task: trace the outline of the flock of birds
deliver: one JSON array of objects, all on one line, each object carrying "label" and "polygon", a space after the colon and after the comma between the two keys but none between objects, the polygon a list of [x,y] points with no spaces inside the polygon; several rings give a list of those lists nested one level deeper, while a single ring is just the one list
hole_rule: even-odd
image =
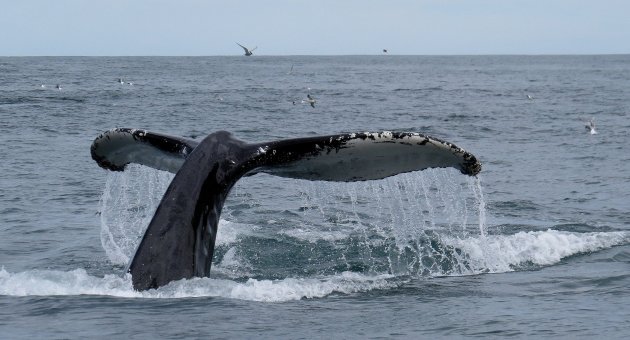
[{"label": "flock of birds", "polygon": [[[306,99],[298,100],[302,104],[308,104],[314,109],[317,101],[309,92]],[[597,134],[598,133],[595,128],[595,124],[593,119],[591,119],[586,123],[585,127],[591,135]],[[237,42],[236,44],[241,47],[244,51],[244,56],[253,56],[253,51],[257,49],[257,46],[252,49],[250,49],[242,45]],[[122,85],[127,85],[132,86],[133,82],[128,81],[124,81],[122,78],[118,78],[117,82]],[[58,90],[62,90],[62,86],[58,83],[54,88]],[[535,100],[531,95],[527,94],[526,96],[528,100]],[[291,65],[291,70],[286,74],[292,74],[295,65]],[[384,49],[381,51],[385,54],[388,54],[388,49]],[[40,86],[43,90],[48,85],[42,84]],[[224,101],[222,96],[217,97],[219,101]],[[295,105],[299,102],[293,99],[292,104]],[[309,91],[312,89],[308,88],[306,89]]]},{"label": "flock of birds", "polygon": [[[237,45],[241,47],[244,51],[244,54],[245,56],[249,56],[253,55],[253,51],[257,48],[257,46],[250,50],[250,49],[244,46],[237,42],[236,43]],[[384,49],[381,51],[385,54],[389,53],[388,52],[388,49]]]},{"label": "flock of birds", "polygon": [[[316,100],[309,92],[306,99],[303,99],[299,101],[300,103],[304,104],[308,104],[313,108],[315,108]],[[253,51],[257,49],[257,46],[252,49],[250,49],[236,42],[237,45],[241,47],[244,51],[244,56],[249,56],[253,55]],[[290,70],[287,74],[292,74],[294,66],[295,65],[291,65],[291,69]],[[291,104],[296,105],[297,104],[297,100],[293,100]],[[224,99],[220,97],[220,101]],[[310,92],[310,88],[306,88],[309,90]],[[386,50],[383,51],[386,52]]]}]

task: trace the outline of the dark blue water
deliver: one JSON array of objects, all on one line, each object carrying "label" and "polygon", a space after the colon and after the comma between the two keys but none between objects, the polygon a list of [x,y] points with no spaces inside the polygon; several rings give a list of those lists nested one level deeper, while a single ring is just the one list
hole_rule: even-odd
[{"label": "dark blue water", "polygon": [[[630,334],[630,152],[630,56],[454,56],[448,57],[352,56],[345,57],[53,58],[0,58],[0,338],[277,338],[341,337],[350,338],[462,336],[624,338]],[[172,175],[136,165],[116,175],[100,169],[90,157],[89,146],[98,133],[114,127],[134,127],[199,139],[216,130],[231,130],[238,138],[251,142],[334,133],[385,130],[421,132],[453,142],[476,155],[484,165],[479,179],[465,177],[454,170],[436,169],[362,183],[312,182],[258,175],[241,180],[232,191],[222,216],[211,278],[178,281],[154,291],[134,292],[124,268]],[[318,100],[315,109],[301,102],[309,92]],[[598,134],[591,134],[584,124],[593,118]]]}]

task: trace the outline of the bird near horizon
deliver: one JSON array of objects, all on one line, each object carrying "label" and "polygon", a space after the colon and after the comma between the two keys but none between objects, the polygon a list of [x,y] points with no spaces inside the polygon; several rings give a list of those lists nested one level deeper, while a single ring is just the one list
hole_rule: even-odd
[{"label": "bird near horizon", "polygon": [[244,50],[244,54],[245,56],[249,56],[253,55],[253,51],[257,48],[257,46],[252,49],[251,50],[246,47],[242,45],[237,42],[237,46],[238,44]]}]

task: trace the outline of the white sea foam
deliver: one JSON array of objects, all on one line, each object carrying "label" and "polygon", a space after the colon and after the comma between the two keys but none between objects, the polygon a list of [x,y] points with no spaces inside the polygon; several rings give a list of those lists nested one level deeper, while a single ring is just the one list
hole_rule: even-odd
[{"label": "white sea foam", "polygon": [[262,280],[250,279],[243,283],[224,279],[200,278],[176,281],[159,289],[140,292],[133,290],[130,276],[121,277],[114,275],[107,275],[101,278],[87,274],[85,270],[79,269],[67,272],[61,271],[35,270],[17,273],[9,273],[3,267],[0,271],[0,295],[17,296],[49,296],[98,295],[131,298],[170,298],[215,297],[231,298],[254,301],[277,302],[297,300],[304,298],[320,298],[335,293],[348,294],[358,292],[395,287],[397,283],[388,281],[392,275],[369,275],[347,272],[336,275],[317,278],[289,278],[278,280]]},{"label": "white sea foam", "polygon": [[212,268],[212,273],[235,278],[250,277],[253,275],[251,270],[253,268],[248,259],[242,256],[238,247],[235,246],[228,249],[223,255],[220,261],[213,263]]},{"label": "white sea foam", "polygon": [[292,227],[294,228],[280,230],[280,234],[281,234],[301,240],[313,243],[320,241],[324,241],[333,242],[343,240],[348,238],[350,231],[346,230],[324,230],[302,227]]},{"label": "white sea foam", "polygon": [[[367,274],[351,272],[344,272],[327,276],[303,278],[288,278],[277,280],[262,280],[252,279],[242,282],[226,279],[200,278],[176,281],[159,289],[139,292],[133,290],[129,275],[122,277],[115,275],[107,275],[100,277],[89,275],[83,268],[70,271],[34,270],[16,273],[11,273],[2,268],[0,272],[0,295],[20,296],[43,295],[101,295],[121,297],[159,298],[220,297],[257,301],[276,302],[295,300],[306,298],[321,298],[335,293],[348,294],[379,289],[389,289],[404,283],[389,273]],[[521,232],[511,235],[492,235],[485,237],[473,237],[462,239],[444,239],[444,241],[463,250],[467,255],[471,270],[463,275],[487,272],[499,273],[513,271],[515,267],[527,262],[543,266],[552,265],[567,257],[630,243],[630,233],[620,232],[576,233],[552,230],[547,231]],[[248,265],[238,258],[235,250],[228,250],[225,256],[225,264],[217,264],[225,270],[232,268],[242,269]]]},{"label": "white sea foam", "polygon": [[279,280],[264,280],[250,279],[243,283],[227,280],[221,280],[205,278],[198,278],[174,282],[160,289],[164,291],[167,296],[176,298],[185,297],[217,296],[245,300],[272,302],[278,302],[296,300],[304,298],[321,298],[334,293],[348,294],[379,289],[385,289],[395,287],[398,283],[387,280],[393,277],[387,274],[381,275],[370,275],[348,272],[344,272],[337,275],[318,278],[287,278]]},{"label": "white sea foam", "polygon": [[248,235],[253,235],[255,231],[259,229],[259,226],[243,223],[239,223],[221,219],[218,227],[216,241],[216,245],[226,246],[237,242],[239,238]]},{"label": "white sea foam", "polygon": [[471,237],[463,239],[451,238],[444,238],[443,241],[462,250],[468,257],[471,274],[486,272],[500,273],[512,271],[520,265],[529,264],[543,266],[556,264],[564,258],[574,255],[596,251],[619,245],[630,243],[630,232],[602,232],[580,233],[552,230],[542,231],[521,232],[511,235],[493,235],[485,237]]},{"label": "white sea foam", "polygon": [[[321,220],[317,223],[275,229],[278,234],[313,243],[323,241],[333,244],[358,235],[360,251],[364,253],[363,260],[370,261],[373,247],[380,247],[385,240],[394,240],[395,248],[388,248],[390,267],[374,274],[344,272],[326,276],[315,276],[306,278],[290,277],[278,280],[264,280],[250,279],[245,282],[227,279],[198,278],[173,282],[157,290],[138,292],[133,290],[130,278],[108,275],[101,278],[89,275],[82,268],[67,272],[36,270],[16,273],[0,270],[0,295],[66,295],[89,294],[147,298],[220,297],[259,301],[281,301],[323,297],[335,293],[349,293],[389,288],[401,284],[401,278],[394,275],[463,275],[510,272],[529,265],[543,266],[552,265],[567,257],[630,243],[630,232],[577,233],[553,230],[517,233],[512,235],[491,235],[487,233],[485,203],[479,180],[458,181],[451,172],[429,170],[419,174],[402,174],[379,182],[347,183],[327,187],[320,184],[302,183],[303,205],[312,208],[303,211],[302,221]],[[171,180],[172,174],[131,165],[125,173],[110,173],[101,202],[102,244],[110,260],[118,265],[127,263]],[[217,246],[230,247],[213,267],[214,272],[228,277],[251,278],[252,267],[239,242],[243,236],[256,236],[260,230],[256,225],[239,223],[223,219],[219,222]],[[429,248],[436,241],[457,252]],[[469,228],[469,220],[478,220],[478,229]],[[452,257],[452,266],[441,266]],[[404,259],[411,251],[417,258]],[[402,260],[400,271],[396,270],[398,260]],[[326,222],[331,217],[334,222]]]},{"label": "white sea foam", "polygon": [[67,272],[63,271],[45,270],[33,270],[16,273],[9,273],[3,267],[0,271],[0,295],[19,296],[26,296],[37,295],[41,296],[62,295],[109,295],[123,297],[139,297],[141,294],[133,290],[130,277],[121,277],[113,274],[107,275],[101,278],[88,275],[84,269],[77,269]]}]

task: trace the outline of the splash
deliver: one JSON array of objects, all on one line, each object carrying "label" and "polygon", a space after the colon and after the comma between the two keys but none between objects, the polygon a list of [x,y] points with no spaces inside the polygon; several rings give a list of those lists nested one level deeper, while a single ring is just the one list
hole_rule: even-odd
[{"label": "splash", "polygon": [[305,216],[304,220],[315,221],[323,217],[327,222],[319,225],[301,226],[299,233],[289,229],[285,234],[313,242],[326,240],[345,250],[342,256],[348,267],[359,260],[374,273],[388,272],[397,275],[455,275],[470,271],[467,255],[445,241],[445,237],[457,239],[475,237],[483,241],[487,233],[486,229],[485,204],[479,180],[461,176],[455,171],[431,169],[418,173],[402,174],[379,181],[348,183],[337,183],[331,186],[308,182],[301,189]]},{"label": "splash", "polygon": [[111,262],[120,265],[126,265],[132,256],[162,197],[174,175],[167,172],[149,169],[138,165],[128,165],[124,172],[109,172],[104,191],[100,200],[101,232],[101,243]]},{"label": "splash", "polygon": [[[176,281],[158,289],[141,292],[133,290],[130,276],[108,275],[101,277],[90,275],[83,269],[77,269],[70,271],[34,270],[16,273],[11,273],[2,268],[0,272],[0,295],[13,296],[64,296],[95,295],[131,298],[170,298],[217,297],[253,301],[280,302],[311,298],[321,298],[335,294],[347,294],[384,289],[390,289],[404,285],[413,277],[388,274],[373,274],[344,271],[330,275],[318,275],[310,277],[289,277],[275,280],[250,278],[242,280],[207,278],[198,278]],[[468,275],[490,272],[499,273],[517,270],[527,264],[552,265],[569,256],[595,251],[630,243],[630,232],[611,232],[577,233],[548,230],[532,232],[520,232],[513,235],[492,235],[485,238],[475,237],[464,239],[445,239],[455,245],[462,248],[468,255],[470,270],[461,274]],[[229,266],[243,267],[243,263],[239,259],[233,246],[224,258],[223,270]],[[484,253],[489,250],[498,256],[488,256]],[[482,246],[482,241],[487,243]]]},{"label": "splash", "polygon": [[[141,239],[174,175],[168,172],[151,169],[143,166],[130,164],[123,172],[109,172],[103,193],[100,200],[101,238],[102,246],[111,262],[118,265],[127,265]],[[217,245],[229,244],[237,241],[239,235],[250,233],[257,228],[256,226],[222,220],[219,224],[219,230],[221,237],[217,239]]]},{"label": "splash", "polygon": [[[220,297],[259,301],[283,301],[390,288],[419,277],[456,276],[506,272],[556,264],[566,257],[630,243],[630,233],[618,232],[584,233],[551,230],[498,235],[488,232],[486,204],[480,179],[461,176],[457,172],[441,169],[399,175],[378,181],[346,183],[331,183],[281,179],[273,176],[243,178],[227,202],[219,228],[212,277],[177,281],[157,290],[142,293],[133,291],[129,278],[110,275],[100,278],[91,276],[81,269],[69,272],[34,271],[12,274],[5,271],[0,272],[0,295],[96,294],[143,298]],[[111,262],[122,265],[128,262],[172,178],[171,174],[139,166],[131,166],[126,172],[110,174],[101,201],[102,243]]]}]

